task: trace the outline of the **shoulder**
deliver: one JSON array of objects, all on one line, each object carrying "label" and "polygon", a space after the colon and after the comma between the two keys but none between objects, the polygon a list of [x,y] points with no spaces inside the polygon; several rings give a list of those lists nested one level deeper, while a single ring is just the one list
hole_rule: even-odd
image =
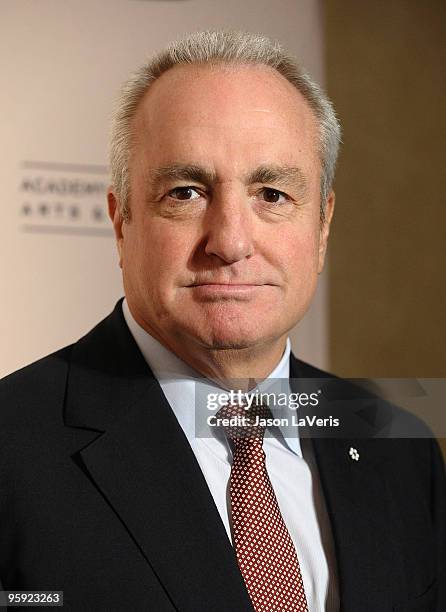
[{"label": "shoulder", "polygon": [[0,380],[0,434],[2,425],[24,424],[34,422],[42,422],[42,415],[50,415],[51,411],[57,410],[57,419],[61,421],[69,372],[76,353],[81,350],[82,358],[86,368],[93,369],[103,362],[111,351],[111,347],[119,335],[115,330],[122,330],[125,325],[122,314],[121,305],[122,300],[119,300],[113,311],[78,340],[12,373]]},{"label": "shoulder", "polygon": [[306,362],[299,359],[291,352],[290,357],[290,378],[303,378],[338,379],[335,375],[326,371],[320,369]]},{"label": "shoulder", "polygon": [[42,411],[47,411],[56,404],[60,406],[63,402],[71,352],[74,344],[62,348],[12,373],[0,380],[0,427],[11,425],[27,424],[42,418]]},{"label": "shoulder", "polygon": [[290,368],[290,378],[312,379],[328,400],[327,411],[341,418],[348,417],[348,426],[352,428],[350,437],[345,431],[342,437],[356,439],[380,460],[388,459],[397,464],[404,463],[411,466],[417,471],[427,469],[426,478],[432,465],[441,470],[443,469],[443,460],[440,448],[434,433],[422,417],[389,400],[377,382],[372,379],[344,379],[300,360],[291,353]]}]

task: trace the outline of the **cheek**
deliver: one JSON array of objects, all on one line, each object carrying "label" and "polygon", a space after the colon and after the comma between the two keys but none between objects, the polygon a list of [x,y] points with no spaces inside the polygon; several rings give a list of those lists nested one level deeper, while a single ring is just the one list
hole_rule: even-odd
[{"label": "cheek", "polygon": [[134,251],[139,260],[139,268],[147,278],[149,272],[151,284],[156,280],[166,285],[186,269],[191,240],[184,228],[174,227],[150,219],[144,224],[143,229],[138,235],[135,245]]},{"label": "cheek", "polygon": [[276,247],[280,250],[280,254],[284,269],[287,275],[288,283],[292,286],[300,285],[310,281],[313,277],[317,276],[318,264],[318,235],[312,231],[307,234],[295,233],[290,232],[281,235]]}]

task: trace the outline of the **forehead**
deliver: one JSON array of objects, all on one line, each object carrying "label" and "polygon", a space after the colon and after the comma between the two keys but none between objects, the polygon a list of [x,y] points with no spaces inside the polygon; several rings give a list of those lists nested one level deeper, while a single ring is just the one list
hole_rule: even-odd
[{"label": "forehead", "polygon": [[[161,163],[199,161],[209,161],[210,153],[216,162],[231,159],[234,164],[267,163],[276,162],[291,164],[299,161],[311,165],[317,158],[318,127],[314,114],[307,102],[296,88],[275,70],[264,66],[182,66],[172,68],[155,81],[146,93],[135,114],[133,125],[134,144],[133,152]],[[173,160],[172,156],[181,158]]]}]

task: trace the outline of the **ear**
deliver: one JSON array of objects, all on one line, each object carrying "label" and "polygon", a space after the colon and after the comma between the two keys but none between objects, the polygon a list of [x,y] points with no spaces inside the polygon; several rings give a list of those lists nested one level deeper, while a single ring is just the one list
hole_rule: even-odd
[{"label": "ear", "polygon": [[118,200],[111,187],[110,187],[107,193],[108,207],[108,213],[111,220],[113,224],[119,258],[119,265],[122,269],[123,261],[123,244],[124,236],[122,230],[122,226],[124,221],[121,214]]},{"label": "ear", "polygon": [[334,191],[331,191],[328,196],[326,201],[325,212],[325,217],[323,221],[321,221],[318,259],[318,273],[320,274],[323,270],[329,235],[330,227],[333,215],[335,203],[335,195]]}]

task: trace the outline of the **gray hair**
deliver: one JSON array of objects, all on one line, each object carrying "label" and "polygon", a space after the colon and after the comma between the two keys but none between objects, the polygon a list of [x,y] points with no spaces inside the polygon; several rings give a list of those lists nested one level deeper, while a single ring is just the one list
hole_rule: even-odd
[{"label": "gray hair", "polygon": [[112,187],[117,198],[122,217],[127,221],[130,216],[129,205],[130,193],[129,164],[132,142],[132,121],[141,100],[152,83],[169,69],[177,65],[217,64],[232,65],[264,65],[274,69],[288,80],[302,95],[316,116],[319,126],[318,152],[321,162],[321,183],[320,187],[321,207],[321,220],[324,220],[325,204],[333,182],[341,135],[341,129],[331,102],[322,90],[300,66],[294,58],[288,55],[278,43],[274,43],[265,37],[244,32],[232,31],[204,31],[195,33],[181,40],[172,43],[134,73],[123,86],[113,119],[111,135],[110,160]]}]

